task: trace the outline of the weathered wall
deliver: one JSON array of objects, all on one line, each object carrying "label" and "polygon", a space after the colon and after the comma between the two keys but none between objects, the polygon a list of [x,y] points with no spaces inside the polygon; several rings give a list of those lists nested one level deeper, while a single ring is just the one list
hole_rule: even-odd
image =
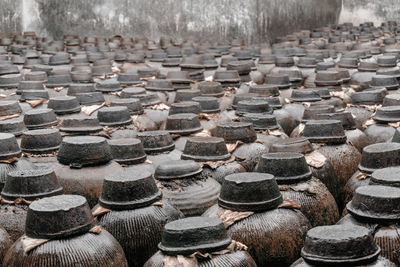
[{"label": "weathered wall", "polygon": [[343,4],[342,9],[339,20],[340,23],[345,22],[352,22],[356,25],[363,22],[368,21],[372,21],[378,26],[384,21],[391,20],[398,21],[400,12],[400,0],[343,0]]},{"label": "weathered wall", "polygon": [[0,21],[0,31],[35,31],[42,35],[50,34],[58,37],[68,33],[83,35],[109,36],[115,34],[119,34],[135,36],[141,35],[155,39],[163,35],[180,37],[189,34],[194,34],[212,40],[221,40],[239,37],[249,42],[257,43],[272,40],[279,36],[301,29],[309,29],[313,27],[332,23],[336,23],[341,7],[341,0],[113,0],[0,0]]}]

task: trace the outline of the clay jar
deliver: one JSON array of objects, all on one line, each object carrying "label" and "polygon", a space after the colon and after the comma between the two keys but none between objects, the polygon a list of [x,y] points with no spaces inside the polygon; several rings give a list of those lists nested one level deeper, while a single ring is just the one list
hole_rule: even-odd
[{"label": "clay jar", "polygon": [[4,257],[4,256],[9,248],[12,244],[10,237],[6,230],[2,227],[0,225],[0,263],[1,265]]},{"label": "clay jar", "polygon": [[377,185],[368,185],[366,186],[362,186],[356,189],[352,201],[347,204],[348,214],[339,221],[338,224],[343,225],[357,225],[366,227],[373,235],[376,242],[381,249],[380,255],[394,262],[397,267],[400,263],[399,250],[400,252],[400,214],[398,208],[400,204],[400,188]]},{"label": "clay jar", "polygon": [[351,200],[354,192],[358,187],[363,186],[369,184],[371,175],[374,171],[385,168],[390,167],[396,166],[400,166],[400,143],[379,143],[370,145],[364,148],[362,155],[360,164],[358,165],[358,169],[349,180],[346,185],[345,190],[345,199],[346,203]]},{"label": "clay jar", "polygon": [[24,157],[21,157],[21,151],[16,139],[16,138],[13,134],[5,133],[0,133],[0,193],[3,188],[7,177],[8,172],[13,171],[21,170],[32,169],[36,168],[34,164],[28,159]]},{"label": "clay jar", "polygon": [[171,206],[167,201],[163,200],[161,192],[157,187],[151,173],[145,171],[126,170],[116,173],[105,178],[99,204],[93,208],[93,212],[99,225],[100,225],[115,237],[124,250],[129,266],[143,266],[146,260],[152,256],[157,250],[157,245],[161,240],[162,228],[166,223],[183,217],[183,214]]},{"label": "clay jar", "polygon": [[342,209],[344,198],[345,186],[347,182],[358,168],[358,164],[361,159],[361,155],[357,149],[357,148],[346,142],[347,137],[344,132],[341,122],[336,120],[315,120],[313,121],[307,122],[304,131],[303,136],[307,138],[311,143],[316,144],[316,150],[325,156],[332,164],[338,180],[340,201],[338,203],[339,208]]},{"label": "clay jar", "polygon": [[[223,220],[230,236],[235,240],[247,245],[248,251],[256,262],[258,266],[287,266],[296,259],[303,244],[305,233],[310,227],[308,220],[300,211],[289,208],[281,208],[277,207],[282,203],[282,197],[275,179],[273,175],[260,173],[241,173],[226,176],[222,185],[218,203],[205,212],[202,216],[213,217],[218,217]],[[227,220],[229,218],[233,219],[231,221]]]},{"label": "clay jar", "polygon": [[277,153],[269,153],[262,155],[260,161],[255,170],[262,173],[269,173],[274,175],[281,191],[283,198],[289,198],[300,204],[302,213],[308,218],[312,226],[326,225],[333,224],[339,219],[339,214],[337,205],[332,195],[323,183],[312,175],[311,170],[307,164],[303,154],[291,152],[279,152]]},{"label": "clay jar", "polygon": [[302,137],[297,137],[295,138],[290,138],[278,141],[271,146],[269,152],[295,152],[300,153],[304,155],[308,164],[311,169],[313,178],[315,177],[325,184],[329,191],[338,203],[339,199],[339,195],[338,180],[332,164],[325,156],[317,161],[310,161],[315,155],[319,155],[319,152],[314,152],[314,149],[312,145],[306,138]]},{"label": "clay jar", "polygon": [[291,267],[333,266],[349,266],[394,267],[395,264],[386,259],[379,256],[380,249],[375,242],[370,232],[365,227],[353,225],[345,226],[337,225],[331,226],[322,226],[311,229],[307,234],[302,252],[302,258],[293,263]]},{"label": "clay jar", "polygon": [[111,160],[112,158],[110,148],[105,138],[96,136],[73,136],[71,137],[64,137],[61,144],[57,158],[63,166],[57,169],[56,173],[62,187],[63,185],[65,194],[78,194],[86,197],[90,206],[96,205],[100,196],[101,192],[102,183],[105,177],[123,169],[119,164]]},{"label": "clay jar", "polygon": [[162,190],[164,198],[175,207],[181,211],[186,216],[193,216],[200,215],[211,206],[217,203],[217,197],[220,191],[220,184],[202,172],[202,169],[199,164],[192,160],[177,160],[163,163],[156,168],[155,177],[157,179],[159,186]]},{"label": "clay jar", "polygon": [[38,198],[46,197],[55,195],[62,194],[62,188],[59,184],[56,176],[53,170],[49,169],[33,169],[31,170],[13,171],[8,174],[7,181],[1,193],[0,212],[0,225],[6,229],[10,236],[12,242],[16,241],[24,232],[24,225],[29,203]]},{"label": "clay jar", "polygon": [[[95,233],[92,229],[95,225],[88,203],[84,197],[75,195],[62,195],[46,198],[33,202],[29,207],[25,225],[25,233],[24,237],[15,242],[8,251],[3,261],[4,266],[72,266],[78,263],[83,266],[116,266],[127,267],[128,265],[122,248],[114,237],[104,229],[97,228]],[[23,243],[25,239],[44,240],[42,244],[34,246],[29,252],[24,252]]]},{"label": "clay jar", "polygon": [[232,155],[228,151],[227,146],[223,138],[215,137],[199,137],[192,137],[187,140],[185,146],[181,159],[190,159],[203,164],[203,172],[214,179],[218,182],[221,183],[226,175],[239,172],[244,172],[245,168],[239,163],[233,160],[232,159]]},{"label": "clay jar", "polygon": [[[222,221],[216,218],[200,217],[191,217],[171,222],[166,224],[162,234],[162,240],[158,246],[160,250],[149,259],[144,265],[144,267],[180,266],[180,260],[185,261],[188,266],[193,266],[204,267],[208,266],[223,267],[256,267],[257,265],[249,254],[244,250],[234,248],[236,242],[229,237]],[[197,256],[191,256],[193,253],[211,255],[210,257],[201,257],[197,260]]]},{"label": "clay jar", "polygon": [[388,106],[382,107],[377,109],[373,119],[377,123],[372,125],[371,125],[364,131],[365,133],[373,143],[380,143],[389,141],[393,136],[397,127],[397,125],[400,120],[400,106]]}]

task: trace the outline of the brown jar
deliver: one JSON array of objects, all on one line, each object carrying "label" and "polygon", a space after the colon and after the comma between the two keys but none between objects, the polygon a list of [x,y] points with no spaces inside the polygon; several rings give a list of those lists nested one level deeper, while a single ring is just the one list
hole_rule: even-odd
[{"label": "brown jar", "polygon": [[347,182],[358,168],[358,164],[361,160],[361,155],[356,147],[346,142],[347,138],[340,121],[334,120],[316,120],[308,122],[307,121],[303,134],[310,142],[319,146],[316,150],[325,156],[332,164],[338,180],[340,200],[338,203],[340,209],[342,209],[345,196],[345,186]]},{"label": "brown jar", "polygon": [[297,137],[295,138],[290,138],[274,143],[271,147],[269,152],[295,152],[300,153],[304,155],[308,164],[312,171],[312,176],[315,177],[325,184],[329,191],[335,199],[338,204],[339,202],[339,195],[338,180],[332,165],[329,160],[324,157],[315,161],[314,157],[321,155],[318,152],[314,153],[314,149],[312,145],[306,138],[302,137]]},{"label": "brown jar", "polygon": [[[234,245],[239,243],[234,241],[229,237],[222,221],[216,218],[202,217],[191,217],[171,222],[166,224],[162,234],[162,239],[158,246],[160,250],[150,258],[144,265],[144,267],[162,267],[167,265],[172,266],[180,266],[182,262],[186,262],[184,266],[195,266],[204,267],[208,266],[223,267],[256,267],[257,265],[248,252],[245,251],[244,247],[240,248],[244,244]],[[204,255],[211,255],[211,257],[200,257],[200,252]]]},{"label": "brown jar", "polygon": [[192,216],[201,215],[206,210],[217,203],[217,198],[220,191],[220,184],[212,178],[208,177],[199,164],[192,160],[177,160],[163,163],[156,168],[155,177],[163,193],[164,198],[173,206],[182,212],[186,216]]},{"label": "brown jar", "polygon": [[301,205],[300,211],[308,218],[312,226],[327,225],[334,224],[339,218],[339,214],[337,205],[332,195],[323,183],[312,175],[311,170],[307,164],[303,154],[291,152],[280,152],[276,153],[269,153],[262,155],[260,161],[255,170],[257,172],[274,174],[283,198],[289,198]]},{"label": "brown jar", "polygon": [[375,267],[395,267],[394,263],[384,258],[379,256],[380,249],[375,242],[370,232],[367,228],[355,225],[334,225],[330,226],[324,226],[316,227],[308,231],[302,251],[302,258],[293,263],[291,267],[333,266],[355,266],[364,267],[368,266]]},{"label": "brown jar", "polygon": [[33,170],[14,171],[9,173],[7,179],[6,183],[1,193],[0,210],[0,225],[6,229],[10,236],[12,242],[18,239],[24,232],[24,224],[29,204],[33,200],[44,197],[62,194],[62,189],[53,170],[49,169],[31,169]]},{"label": "brown jar", "polygon": [[161,240],[161,235],[164,225],[169,222],[183,217],[183,214],[169,204],[167,200],[162,200],[162,196],[161,192],[157,187],[151,174],[145,171],[138,171],[126,169],[105,178],[103,185],[102,194],[97,205],[92,210],[99,225],[100,225],[115,237],[124,250],[129,266],[142,266],[157,250],[157,245]]},{"label": "brown jar", "polygon": [[[254,173],[239,173],[226,176],[222,185],[221,192],[219,197],[218,204],[212,207],[203,214],[203,216],[212,217],[218,217],[222,219],[227,228],[228,232],[233,239],[247,245],[249,253],[254,259],[258,266],[289,266],[300,254],[300,250],[303,245],[305,234],[310,227],[309,221],[300,211],[289,208],[278,208],[282,201],[282,196],[280,192],[274,176],[270,174]],[[228,221],[231,217],[233,221]]]},{"label": "brown jar", "polygon": [[5,133],[0,133],[0,193],[6,181],[7,175],[9,171],[27,170],[37,168],[29,159],[25,157],[21,157],[22,153],[18,144],[16,138],[13,134]]},{"label": "brown jar", "polygon": [[100,196],[103,180],[107,176],[123,170],[119,164],[111,160],[112,158],[110,148],[105,138],[96,136],[75,136],[71,137],[64,137],[58,155],[58,160],[63,166],[55,170],[60,183],[63,187],[66,194],[78,194],[86,197],[90,206],[96,205]]},{"label": "brown jar", "polygon": [[3,259],[7,251],[12,244],[11,238],[10,237],[6,230],[2,227],[0,225],[0,264],[2,264]]},{"label": "brown jar", "polygon": [[396,166],[400,166],[400,143],[379,143],[370,145],[364,148],[362,155],[361,161],[358,167],[358,169],[349,180],[346,185],[345,190],[345,203],[349,202],[352,198],[354,192],[358,187],[368,185],[370,182],[370,178],[373,172],[380,169]]},{"label": "brown jar", "polygon": [[[59,195],[61,196],[50,197],[35,201],[30,205],[26,219],[25,226],[25,234],[12,245],[5,256],[3,262],[3,266],[72,266],[78,263],[83,266],[128,266],[123,249],[114,237],[105,230],[99,227],[92,229],[95,225],[88,203],[84,197],[75,195]],[[27,239],[42,240],[42,244],[34,246],[28,251],[23,245]]]},{"label": "brown jar", "polygon": [[398,208],[400,204],[400,188],[377,185],[368,185],[359,187],[355,190],[353,200],[346,205],[349,214],[342,218],[338,223],[341,225],[357,225],[367,227],[373,235],[376,242],[381,249],[380,255],[392,261],[398,266],[400,263],[400,257],[399,253],[400,249],[400,213]]}]

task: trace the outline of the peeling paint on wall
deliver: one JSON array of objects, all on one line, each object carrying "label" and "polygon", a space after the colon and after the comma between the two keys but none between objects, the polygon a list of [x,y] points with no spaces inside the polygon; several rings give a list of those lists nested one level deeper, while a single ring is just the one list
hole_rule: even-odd
[{"label": "peeling paint on wall", "polygon": [[389,20],[399,21],[400,5],[400,0],[343,0],[342,11],[339,18],[339,23],[347,22],[351,22],[356,25],[357,25],[363,22],[370,21],[374,22],[378,26],[383,22]]},{"label": "peeling paint on wall", "polygon": [[[27,31],[35,31],[43,35],[50,34],[60,38],[63,34],[70,34],[104,36],[119,34],[127,36],[145,36],[155,40],[164,35],[180,38],[189,35],[194,35],[211,40],[228,40],[236,37],[241,38],[249,42],[263,42],[273,40],[279,36],[303,29],[310,29],[316,26],[337,22],[338,14],[341,8],[341,0],[214,0],[66,0],[62,1],[50,0],[0,0],[1,5],[14,12],[22,12],[18,17],[20,24],[6,26],[0,25],[0,31],[7,31],[11,28]],[[9,19],[10,15],[4,12],[0,14],[0,19]]]}]

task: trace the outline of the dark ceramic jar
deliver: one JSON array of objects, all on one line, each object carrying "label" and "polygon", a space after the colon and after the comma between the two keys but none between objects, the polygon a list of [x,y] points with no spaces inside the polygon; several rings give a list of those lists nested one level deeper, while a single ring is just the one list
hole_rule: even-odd
[{"label": "dark ceramic jar", "polygon": [[2,264],[3,259],[7,251],[12,244],[12,242],[9,235],[6,230],[2,227],[0,225],[0,264]]},{"label": "dark ceramic jar", "polygon": [[[305,233],[310,228],[310,224],[304,215],[299,211],[288,208],[278,208],[283,200],[274,176],[270,174],[252,173],[241,173],[226,176],[222,185],[218,203],[205,212],[202,216],[215,217],[220,217],[224,222],[230,235],[233,239],[248,245],[250,255],[254,258],[258,266],[287,266],[296,259],[296,256],[300,254],[300,250],[303,244]],[[227,217],[237,214],[232,221],[228,221]]]},{"label": "dark ceramic jar", "polygon": [[228,151],[227,146],[223,138],[213,137],[208,136],[206,137],[202,137],[192,137],[187,140],[182,154],[180,159],[188,159],[203,163],[203,172],[214,179],[218,182],[221,183],[226,175],[239,172],[244,172],[245,168],[238,162],[232,160],[232,155]]},{"label": "dark ceramic jar", "polygon": [[396,166],[400,166],[400,143],[379,143],[377,144],[373,144],[366,147],[363,150],[360,164],[358,165],[358,169],[349,180],[346,185],[345,190],[345,199],[346,203],[352,199],[354,191],[360,186],[364,186],[369,184],[371,175],[374,171],[385,168],[390,167]]},{"label": "dark ceramic jar", "polygon": [[302,252],[302,258],[293,263],[290,267],[336,266],[357,266],[362,267],[366,266],[377,267],[394,267],[395,264],[386,259],[379,256],[380,249],[375,242],[373,237],[367,228],[354,225],[335,225],[331,226],[323,226],[312,228],[307,234]]},{"label": "dark ceramic jar", "polygon": [[400,120],[400,106],[386,106],[377,109],[373,119],[376,123],[372,125],[368,126],[368,127],[364,132],[370,139],[374,143],[380,143],[389,141],[393,136],[397,127],[397,125]]},{"label": "dark ceramic jar", "polygon": [[115,237],[124,250],[129,266],[143,266],[146,260],[152,256],[157,250],[157,246],[161,239],[162,230],[165,224],[169,222],[183,217],[183,214],[171,206],[167,201],[163,200],[161,192],[157,187],[151,174],[145,171],[126,170],[119,172],[105,178],[103,185],[102,194],[99,200],[99,204],[92,209],[95,216],[99,214],[96,218],[99,225],[100,225]]},{"label": "dark ceramic jar", "polygon": [[[192,217],[179,220],[166,224],[162,234],[162,239],[158,246],[160,250],[150,258],[144,265],[144,267],[152,267],[177,266],[181,265],[180,261],[183,260],[187,266],[193,266],[204,267],[208,266],[223,267],[255,267],[257,265],[249,254],[244,250],[232,248],[236,242],[229,237],[222,221],[216,218],[198,217]],[[196,252],[210,255],[212,257],[205,257],[189,256]]]},{"label": "dark ceramic jar", "polygon": [[312,226],[325,225],[334,224],[339,218],[339,214],[337,205],[332,195],[323,183],[312,175],[311,170],[307,164],[303,154],[291,152],[280,152],[276,153],[269,153],[262,155],[260,161],[255,170],[257,172],[274,174],[283,197],[291,199],[300,204],[302,213],[308,218]]},{"label": "dark ceramic jar", "polygon": [[358,164],[361,160],[361,155],[357,148],[346,142],[347,138],[344,132],[341,122],[336,120],[317,120],[313,121],[307,122],[304,131],[303,136],[307,138],[311,143],[315,143],[319,146],[316,150],[325,156],[332,164],[338,180],[340,199],[338,203],[340,209],[342,209],[343,205],[345,190],[345,186],[347,182],[358,168]]},{"label": "dark ceramic jar", "polygon": [[[25,235],[16,241],[7,252],[3,262],[4,266],[72,266],[78,263],[82,266],[119,266],[123,267],[128,266],[123,249],[114,237],[104,229],[98,228],[96,232],[92,229],[95,225],[88,203],[84,197],[75,195],[62,195],[42,199],[34,202],[29,207],[25,225]],[[34,240],[43,239],[48,241],[34,247],[28,252],[25,251],[23,245],[27,239],[32,239]]]},{"label": "dark ceramic jar", "polygon": [[346,205],[349,214],[348,214],[339,221],[338,224],[343,225],[357,225],[366,227],[373,235],[376,242],[381,249],[380,255],[394,262],[397,267],[400,263],[399,250],[400,252],[400,214],[398,208],[400,204],[400,188],[377,185],[368,185],[366,186],[361,186],[355,190],[353,200]]},{"label": "dark ceramic jar", "polygon": [[220,191],[220,184],[205,174],[199,164],[191,160],[178,160],[161,163],[156,169],[155,176],[163,193],[164,198],[172,205],[178,209],[186,216],[195,216],[200,215],[211,206],[217,203],[217,197]]},{"label": "dark ceramic jar", "polygon": [[89,205],[93,206],[97,204],[101,191],[102,183],[105,177],[123,169],[119,164],[111,160],[112,156],[110,148],[105,138],[96,136],[75,136],[71,137],[64,137],[61,144],[57,158],[59,162],[63,166],[57,169],[56,173],[59,180],[64,189],[64,193],[69,194],[78,194],[86,197],[88,201]]},{"label": "dark ceramic jar", "polygon": [[[302,137],[297,137],[295,138],[290,138],[278,141],[271,146],[269,152],[273,153],[276,152],[293,152],[300,153],[304,155],[308,164],[311,169],[313,178],[315,177],[325,184],[329,191],[335,199],[338,204],[339,196],[338,180],[333,167],[332,163],[324,156],[320,158],[321,153],[315,152],[312,145],[306,138]],[[315,156],[318,156],[317,160],[315,160]]]},{"label": "dark ceramic jar", "polygon": [[39,198],[62,194],[62,188],[59,184],[56,176],[53,170],[47,169],[35,169],[31,170],[15,171],[9,173],[8,176],[7,181],[1,193],[2,200],[0,204],[0,223],[8,232],[11,238],[12,242],[16,241],[24,232],[24,224],[28,207],[31,201]]},{"label": "dark ceramic jar", "polygon": [[16,138],[13,134],[5,133],[0,133],[0,193],[3,188],[6,181],[7,175],[9,171],[27,170],[36,168],[34,164],[26,157],[21,157],[21,151],[16,139]]}]

